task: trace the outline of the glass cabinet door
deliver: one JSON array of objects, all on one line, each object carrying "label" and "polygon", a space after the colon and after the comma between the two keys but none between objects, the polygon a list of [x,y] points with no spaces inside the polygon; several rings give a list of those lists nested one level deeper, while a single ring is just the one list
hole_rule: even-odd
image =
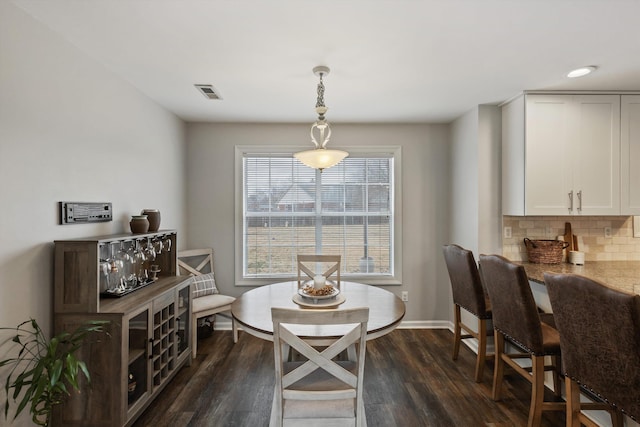
[{"label": "glass cabinet door", "polygon": [[131,410],[137,403],[142,401],[149,393],[149,336],[150,306],[146,305],[140,312],[132,314],[128,322],[128,368],[126,373],[127,397],[128,409]]},{"label": "glass cabinet door", "polygon": [[186,286],[179,290],[178,291],[178,310],[176,320],[177,328],[176,326],[177,334],[177,350],[178,356],[181,356],[185,351],[189,349],[189,341],[191,336],[190,331],[191,326],[190,315],[191,286]]}]

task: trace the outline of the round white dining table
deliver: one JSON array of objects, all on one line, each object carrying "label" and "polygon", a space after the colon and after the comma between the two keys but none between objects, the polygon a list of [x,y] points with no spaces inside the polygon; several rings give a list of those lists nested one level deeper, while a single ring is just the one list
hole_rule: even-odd
[{"label": "round white dining table", "polygon": [[[354,282],[341,281],[340,292],[345,299],[344,303],[331,308],[310,308],[297,304],[292,298],[298,293],[298,281],[288,281],[259,287],[246,292],[236,299],[230,308],[235,321],[241,325],[243,330],[252,335],[262,339],[273,341],[273,325],[271,315],[271,307],[277,307],[304,310],[341,310],[359,307],[369,307],[369,320],[367,326],[367,340],[377,338],[390,332],[398,326],[405,313],[405,303],[393,293],[378,287]],[[330,338],[344,334],[345,325],[296,325],[295,334],[312,339]]]}]

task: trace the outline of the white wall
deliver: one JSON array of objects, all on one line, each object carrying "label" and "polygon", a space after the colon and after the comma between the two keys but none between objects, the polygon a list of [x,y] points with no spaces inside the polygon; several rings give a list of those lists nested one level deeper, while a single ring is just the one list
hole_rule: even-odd
[{"label": "white wall", "polygon": [[[480,253],[502,253],[501,232],[501,115],[498,107],[480,105],[452,122],[450,162],[451,200],[451,220],[449,241],[473,251],[477,262]],[[463,309],[462,316],[463,322],[475,329],[475,318]],[[449,319],[453,320],[453,312],[450,307]],[[448,287],[450,283],[447,276],[444,281]]]},{"label": "white wall", "polygon": [[450,241],[473,251],[477,260],[479,253],[501,253],[501,185],[501,119],[499,107],[494,106],[480,105],[454,121],[451,125],[450,177],[451,185],[451,228]]},{"label": "white wall", "polygon": [[[410,291],[405,320],[410,321],[448,320],[449,295],[448,284],[443,279],[446,272],[441,261],[441,246],[448,235],[448,186],[446,181],[448,156],[448,125],[360,125],[332,124],[333,136],[330,147],[347,149],[351,146],[377,146],[400,145],[402,149],[402,163],[403,215],[401,219],[403,228],[403,285],[384,287],[398,295],[404,290]],[[234,146],[239,145],[287,145],[310,149],[309,124],[224,124],[192,123],[187,125],[187,201],[187,237],[190,248],[213,247],[215,252],[215,263],[217,283],[223,292],[236,296],[251,288],[234,286],[234,214]]]},{"label": "white wall", "polygon": [[[184,123],[164,110],[9,2],[0,2],[0,327],[12,327],[32,316],[49,332],[51,319],[54,240],[98,235],[128,230],[128,217],[144,208],[159,208],[162,214],[162,228],[182,229],[184,222]],[[109,201],[113,203],[114,221],[106,223],[58,226],[58,201]],[[32,425],[26,416],[12,425]],[[6,425],[2,413],[0,425]],[[4,402],[3,390],[0,399]]]},{"label": "white wall", "polygon": [[451,128],[450,174],[449,179],[451,183],[451,218],[449,242],[454,243],[473,251],[477,260],[478,252],[478,223],[479,219],[478,172],[478,112],[475,108],[454,121]]},{"label": "white wall", "polygon": [[499,106],[479,105],[478,110],[478,179],[479,183],[478,192],[478,253],[490,254],[494,253],[502,254],[502,247],[501,230],[502,226],[501,185],[501,112]]}]

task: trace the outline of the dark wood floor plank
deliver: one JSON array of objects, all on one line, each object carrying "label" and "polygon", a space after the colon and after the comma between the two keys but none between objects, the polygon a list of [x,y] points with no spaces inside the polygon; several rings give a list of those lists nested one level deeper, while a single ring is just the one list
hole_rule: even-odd
[{"label": "dark wood floor plank", "polygon": [[[532,386],[527,381],[512,373],[505,374],[504,395],[502,402],[494,402],[491,398],[492,363],[487,362],[483,383],[478,384],[474,382],[475,354],[465,346],[461,347],[460,355],[457,361],[451,360],[452,333],[447,330],[397,330],[385,336],[367,343],[364,400],[369,427],[409,426],[450,427],[514,427],[526,425]],[[198,344],[198,355],[191,366],[183,368],[133,426],[224,427],[230,426],[255,427],[268,426],[273,394],[274,379],[273,344],[241,332],[238,343],[233,344],[231,332],[216,331],[212,337],[200,340]],[[564,427],[564,412],[544,412],[543,427]]]}]

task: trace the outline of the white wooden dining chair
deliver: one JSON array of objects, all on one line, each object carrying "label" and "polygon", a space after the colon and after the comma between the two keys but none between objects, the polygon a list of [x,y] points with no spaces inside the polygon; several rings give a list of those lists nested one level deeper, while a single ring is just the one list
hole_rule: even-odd
[{"label": "white wooden dining chair", "polygon": [[234,297],[220,294],[215,284],[213,265],[213,249],[209,248],[205,249],[198,249],[178,251],[178,268],[180,274],[190,275],[194,276],[194,288],[192,291],[192,305],[191,322],[192,344],[192,357],[196,358],[197,348],[197,322],[199,318],[211,316],[218,314],[231,319],[232,325],[234,344],[238,339],[238,333],[237,326],[230,312],[231,308],[231,304],[235,301]]},{"label": "white wooden dining chair", "polygon": [[305,282],[314,280],[314,276],[320,274],[324,276],[327,281],[340,290],[341,256],[342,255],[297,255],[298,277],[298,288],[304,286]]},{"label": "white wooden dining chair", "polygon": [[[369,308],[365,307],[345,310],[310,310],[277,308],[271,308],[274,332],[274,350],[276,381],[270,426],[275,427],[300,425],[305,427],[325,425],[338,426],[367,426],[363,401],[363,381],[366,346],[366,336]],[[295,332],[295,325],[348,325],[353,326],[345,334],[336,338],[323,351],[313,347]],[[350,346],[357,343],[358,348],[356,361],[340,361],[335,358]],[[306,360],[300,361],[288,361],[283,359],[282,349],[283,345],[295,350]]]}]

